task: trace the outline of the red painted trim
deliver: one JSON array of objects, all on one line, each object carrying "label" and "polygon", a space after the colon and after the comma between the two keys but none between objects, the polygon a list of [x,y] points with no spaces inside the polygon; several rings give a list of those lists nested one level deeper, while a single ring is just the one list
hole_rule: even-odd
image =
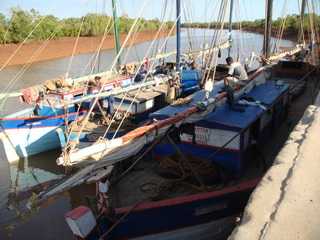
[{"label": "red painted trim", "polygon": [[[216,197],[235,192],[238,192],[246,190],[252,189],[257,186],[258,183],[260,182],[261,178],[257,178],[257,179],[250,180],[242,182],[234,186],[228,187],[221,190],[219,190],[208,192],[179,197],[159,201],[155,202],[150,202],[142,203],[136,207],[133,211],[141,211],[149,209],[165,207],[177,205],[211,198]],[[120,214],[125,213],[129,211],[132,211],[132,206],[128,206],[130,207],[117,208],[115,213]]]},{"label": "red painted trim", "polygon": [[28,117],[24,117],[18,118],[20,117],[14,118],[0,118],[0,121],[13,120],[30,120],[37,119],[41,120],[42,119],[50,119],[63,118],[68,115],[68,116],[72,115],[81,114],[86,112],[88,111],[84,110],[77,113],[77,112],[65,114],[54,116],[49,116],[51,117],[45,116],[38,116]]}]

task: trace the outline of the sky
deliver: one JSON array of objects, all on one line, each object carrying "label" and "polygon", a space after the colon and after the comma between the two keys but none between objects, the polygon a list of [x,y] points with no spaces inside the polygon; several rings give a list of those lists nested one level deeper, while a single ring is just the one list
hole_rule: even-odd
[{"label": "sky", "polygon": [[[0,12],[8,16],[10,15],[10,8],[19,6],[21,9],[29,10],[33,8],[43,14],[51,14],[61,18],[85,16],[88,13],[102,13],[104,8],[108,15],[111,15],[111,0],[0,0]],[[175,0],[116,0],[118,3],[118,15],[127,15],[130,17],[137,17],[141,15],[147,19],[161,18],[165,2],[167,2],[166,19],[173,19],[175,6]],[[215,20],[218,9],[218,5],[221,0],[181,0],[185,14],[184,21],[199,22],[205,22],[209,20]],[[251,20],[264,18],[265,0],[235,0],[235,13],[234,20]],[[274,18],[280,17],[285,15],[284,12],[288,14],[298,13],[299,11],[298,4],[299,0],[274,0],[273,14]],[[287,2],[285,11],[283,11],[285,2]]]}]

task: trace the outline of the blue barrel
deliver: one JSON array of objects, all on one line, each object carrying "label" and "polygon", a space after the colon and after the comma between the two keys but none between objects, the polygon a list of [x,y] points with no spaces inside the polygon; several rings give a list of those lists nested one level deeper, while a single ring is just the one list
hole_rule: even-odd
[{"label": "blue barrel", "polygon": [[186,94],[187,93],[189,94],[198,90],[199,90],[199,84],[201,79],[201,75],[199,71],[197,70],[182,70],[181,73],[181,88],[182,94]]}]

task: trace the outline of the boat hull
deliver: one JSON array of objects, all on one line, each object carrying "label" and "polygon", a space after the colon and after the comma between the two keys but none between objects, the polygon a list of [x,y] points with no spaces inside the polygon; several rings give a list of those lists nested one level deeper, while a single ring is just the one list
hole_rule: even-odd
[{"label": "boat hull", "polygon": [[196,239],[199,240],[226,239],[231,233],[235,224],[235,217],[226,218],[195,226],[188,227],[175,230],[162,233],[154,234],[136,238],[133,238],[133,240],[192,240]]},{"label": "boat hull", "polygon": [[[245,181],[223,189],[169,199],[153,202],[142,203],[126,208],[116,209],[116,219],[123,219],[113,227],[111,222],[104,220],[98,221],[98,227],[100,231],[106,233],[112,227],[112,231],[106,236],[109,239],[177,239],[172,237],[184,234],[184,239],[188,239],[183,229],[187,229],[192,228],[199,229],[203,228],[203,233],[207,233],[204,226],[212,224],[227,217],[233,216],[241,212],[245,206],[252,191],[259,181],[258,178],[253,180]],[[99,233],[94,231],[86,239],[99,239]]]},{"label": "boat hull", "polygon": [[66,118],[68,118],[68,122],[76,120],[76,113],[72,113],[73,114],[55,116],[45,117],[16,118],[2,119],[0,122],[2,130],[0,134],[0,139],[2,142],[3,149],[9,162],[13,162],[19,160],[20,158],[24,158],[47,151],[60,148],[60,143],[59,138],[55,131],[60,128],[63,132],[65,128]]}]

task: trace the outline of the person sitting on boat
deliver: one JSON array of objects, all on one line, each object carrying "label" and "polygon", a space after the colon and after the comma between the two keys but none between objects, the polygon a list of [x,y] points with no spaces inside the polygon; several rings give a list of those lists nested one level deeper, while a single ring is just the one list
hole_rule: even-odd
[{"label": "person sitting on boat", "polygon": [[110,188],[110,183],[107,177],[105,177],[101,179],[99,180],[101,181],[97,182],[96,190],[97,194],[97,205],[99,214],[107,214],[110,208],[109,201],[108,193]]},{"label": "person sitting on boat", "polygon": [[134,82],[139,82],[145,79],[145,76],[148,74],[149,70],[149,62],[148,58],[145,58],[142,65],[140,67],[138,72],[135,77]]},{"label": "person sitting on boat", "polygon": [[241,87],[247,84],[248,78],[247,72],[246,71],[244,67],[238,62],[234,62],[233,58],[232,57],[228,57],[227,56],[226,61],[229,67],[228,75],[227,76],[224,80],[225,90],[227,94],[227,102],[232,110],[242,112],[244,111],[244,108],[236,103],[235,104],[234,95],[234,91],[237,87]]},{"label": "person sitting on boat", "polygon": [[239,86],[240,87],[246,85],[246,83],[248,80],[248,76],[244,66],[242,66],[240,62],[234,62],[233,58],[231,57],[227,57],[226,60],[227,64],[229,67],[228,74],[224,81],[225,86],[229,86],[233,89],[234,89]]}]

